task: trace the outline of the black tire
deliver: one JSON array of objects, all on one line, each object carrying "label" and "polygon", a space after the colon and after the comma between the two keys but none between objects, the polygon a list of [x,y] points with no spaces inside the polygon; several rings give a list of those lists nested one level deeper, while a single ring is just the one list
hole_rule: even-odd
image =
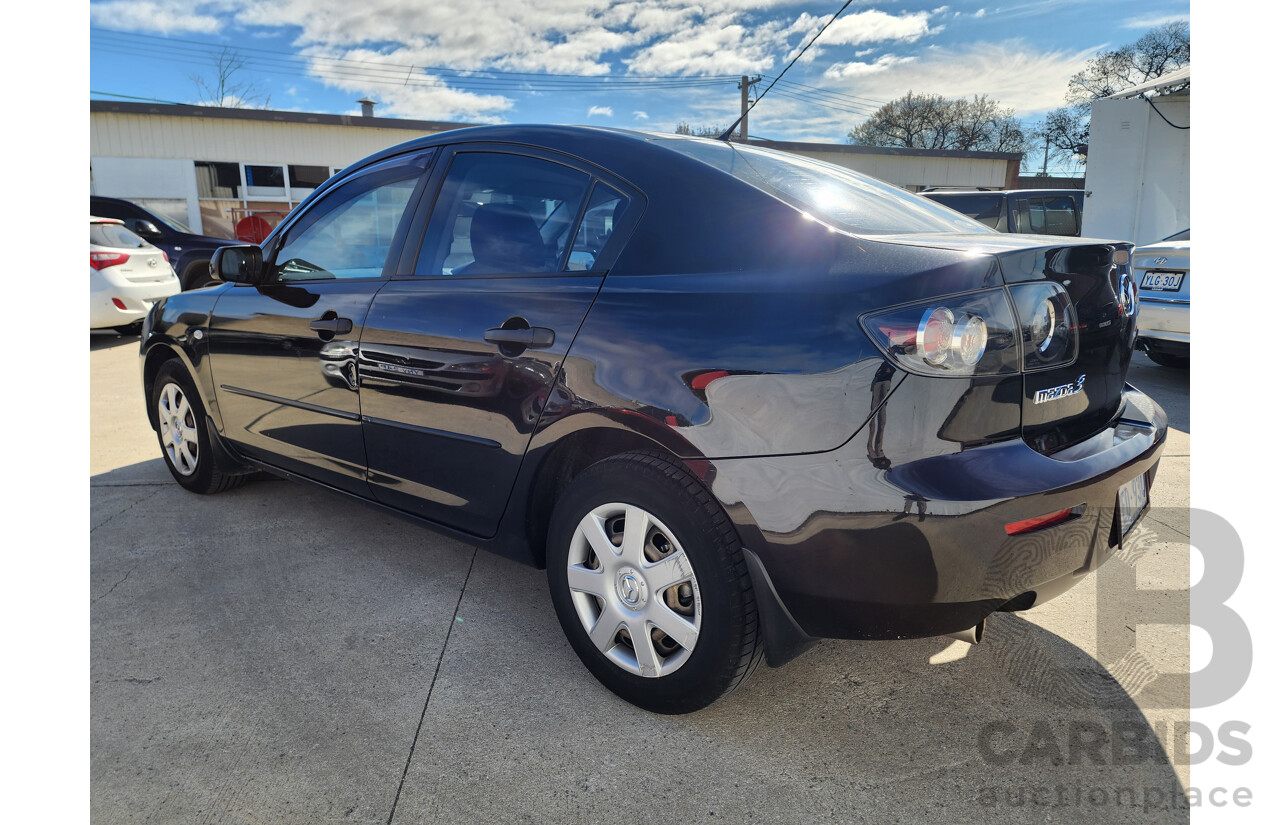
[{"label": "black tire", "polygon": [[[721,507],[697,478],[671,460],[655,454],[631,453],[605,459],[586,469],[570,483],[555,505],[548,536],[547,567],[552,600],[568,640],[592,674],[617,695],[642,708],[662,714],[686,713],[705,708],[746,681],[761,661],[764,651],[754,594],[737,532]],[[663,546],[672,557],[682,552],[692,569],[691,592],[684,583],[649,592],[648,576],[665,558],[659,557],[640,577],[641,609],[672,607],[694,611],[700,626],[689,649],[639,618],[637,627],[647,627],[661,671],[674,663],[674,671],[646,677],[631,668],[641,659],[622,625],[607,643],[609,655],[593,642],[581,611],[596,611],[596,624],[607,615],[641,617],[641,613],[625,611],[622,599],[634,597],[635,587],[619,583],[631,573],[615,572],[607,591],[612,605],[586,591],[569,589],[570,552],[582,554],[586,539],[574,539],[587,516],[620,504],[639,508],[652,520],[643,547]],[[614,531],[616,552],[623,555],[623,527],[615,521],[597,522]],[[612,571],[587,549],[586,572],[595,563],[603,574]],[[610,656],[626,658],[629,650],[633,661],[625,666]],[[663,647],[675,648],[664,660]]]},{"label": "black tire", "polygon": [[[157,374],[149,401],[157,436],[166,465],[176,481],[187,490],[201,494],[217,493],[239,486],[248,478],[239,467],[228,466],[225,459],[213,449],[207,420],[202,402],[185,367],[176,359],[163,364]],[[195,432],[196,450],[190,450],[190,438],[178,438],[166,444],[166,434],[176,430],[183,433]],[[166,420],[164,409],[170,409],[173,414]],[[174,404],[174,399],[185,399],[185,407],[181,402]],[[186,450],[180,447],[185,440]],[[179,428],[171,422],[179,421]]]},{"label": "black tire", "polygon": [[180,280],[183,291],[187,291],[197,289],[217,283],[210,273],[210,259],[196,260],[184,267]]},{"label": "black tire", "polygon": [[1148,351],[1147,356],[1155,363],[1166,368],[1184,369],[1188,368],[1190,364],[1190,358],[1156,351]]}]

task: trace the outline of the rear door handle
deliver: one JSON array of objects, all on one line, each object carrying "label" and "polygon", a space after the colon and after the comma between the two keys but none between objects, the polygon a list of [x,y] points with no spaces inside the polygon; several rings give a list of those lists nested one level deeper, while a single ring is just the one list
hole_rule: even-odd
[{"label": "rear door handle", "polygon": [[353,327],[353,323],[350,318],[323,318],[310,322],[310,328],[314,331],[322,333],[328,333],[333,335],[346,334],[352,331]]},{"label": "rear door handle", "polygon": [[538,327],[519,329],[509,329],[497,328],[486,330],[484,340],[491,343],[507,344],[519,347],[536,349],[551,347],[554,343],[555,337],[553,329]]}]

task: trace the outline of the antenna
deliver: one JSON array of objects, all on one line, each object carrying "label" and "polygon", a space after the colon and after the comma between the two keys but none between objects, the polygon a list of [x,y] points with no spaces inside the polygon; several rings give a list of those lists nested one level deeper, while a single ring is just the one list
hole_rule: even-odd
[{"label": "antenna", "polygon": [[727,141],[733,132],[746,117],[754,107],[773,87],[791,67],[816,41],[830,24],[834,22],[853,1],[847,0],[842,6],[819,30],[815,35],[770,84],[746,109],[717,139]]}]

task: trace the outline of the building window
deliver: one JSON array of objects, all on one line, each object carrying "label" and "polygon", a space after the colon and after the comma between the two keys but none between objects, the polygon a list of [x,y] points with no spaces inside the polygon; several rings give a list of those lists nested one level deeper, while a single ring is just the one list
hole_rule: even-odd
[{"label": "building window", "polygon": [[245,164],[244,169],[246,192],[247,197],[286,199],[285,173],[283,166]]},{"label": "building window", "polygon": [[329,178],[329,167],[323,166],[288,165],[289,183],[291,190],[313,190]]},{"label": "building window", "polygon": [[195,161],[198,192],[200,198],[239,198],[241,185],[240,164],[232,162]]}]

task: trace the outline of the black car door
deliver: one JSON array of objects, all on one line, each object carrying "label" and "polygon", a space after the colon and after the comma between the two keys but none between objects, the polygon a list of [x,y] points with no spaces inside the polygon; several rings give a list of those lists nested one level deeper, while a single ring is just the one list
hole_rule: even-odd
[{"label": "black car door", "polygon": [[289,222],[265,251],[267,278],[261,285],[232,285],[218,299],[209,327],[211,368],[226,437],[243,451],[265,462],[342,489],[368,495],[355,358],[356,348],[370,303],[390,272],[388,261],[397,259],[411,212],[424,187],[430,152],[397,157],[373,166],[336,185]]},{"label": "black car door", "polygon": [[439,163],[432,186],[437,195],[416,256],[407,249],[397,275],[374,299],[360,342],[361,403],[372,493],[385,503],[478,535],[492,535],[503,512],[531,435],[543,411],[556,404],[555,380],[562,360],[603,281],[605,269],[640,214],[638,193],[603,173],[557,155],[497,146],[460,147]]}]

